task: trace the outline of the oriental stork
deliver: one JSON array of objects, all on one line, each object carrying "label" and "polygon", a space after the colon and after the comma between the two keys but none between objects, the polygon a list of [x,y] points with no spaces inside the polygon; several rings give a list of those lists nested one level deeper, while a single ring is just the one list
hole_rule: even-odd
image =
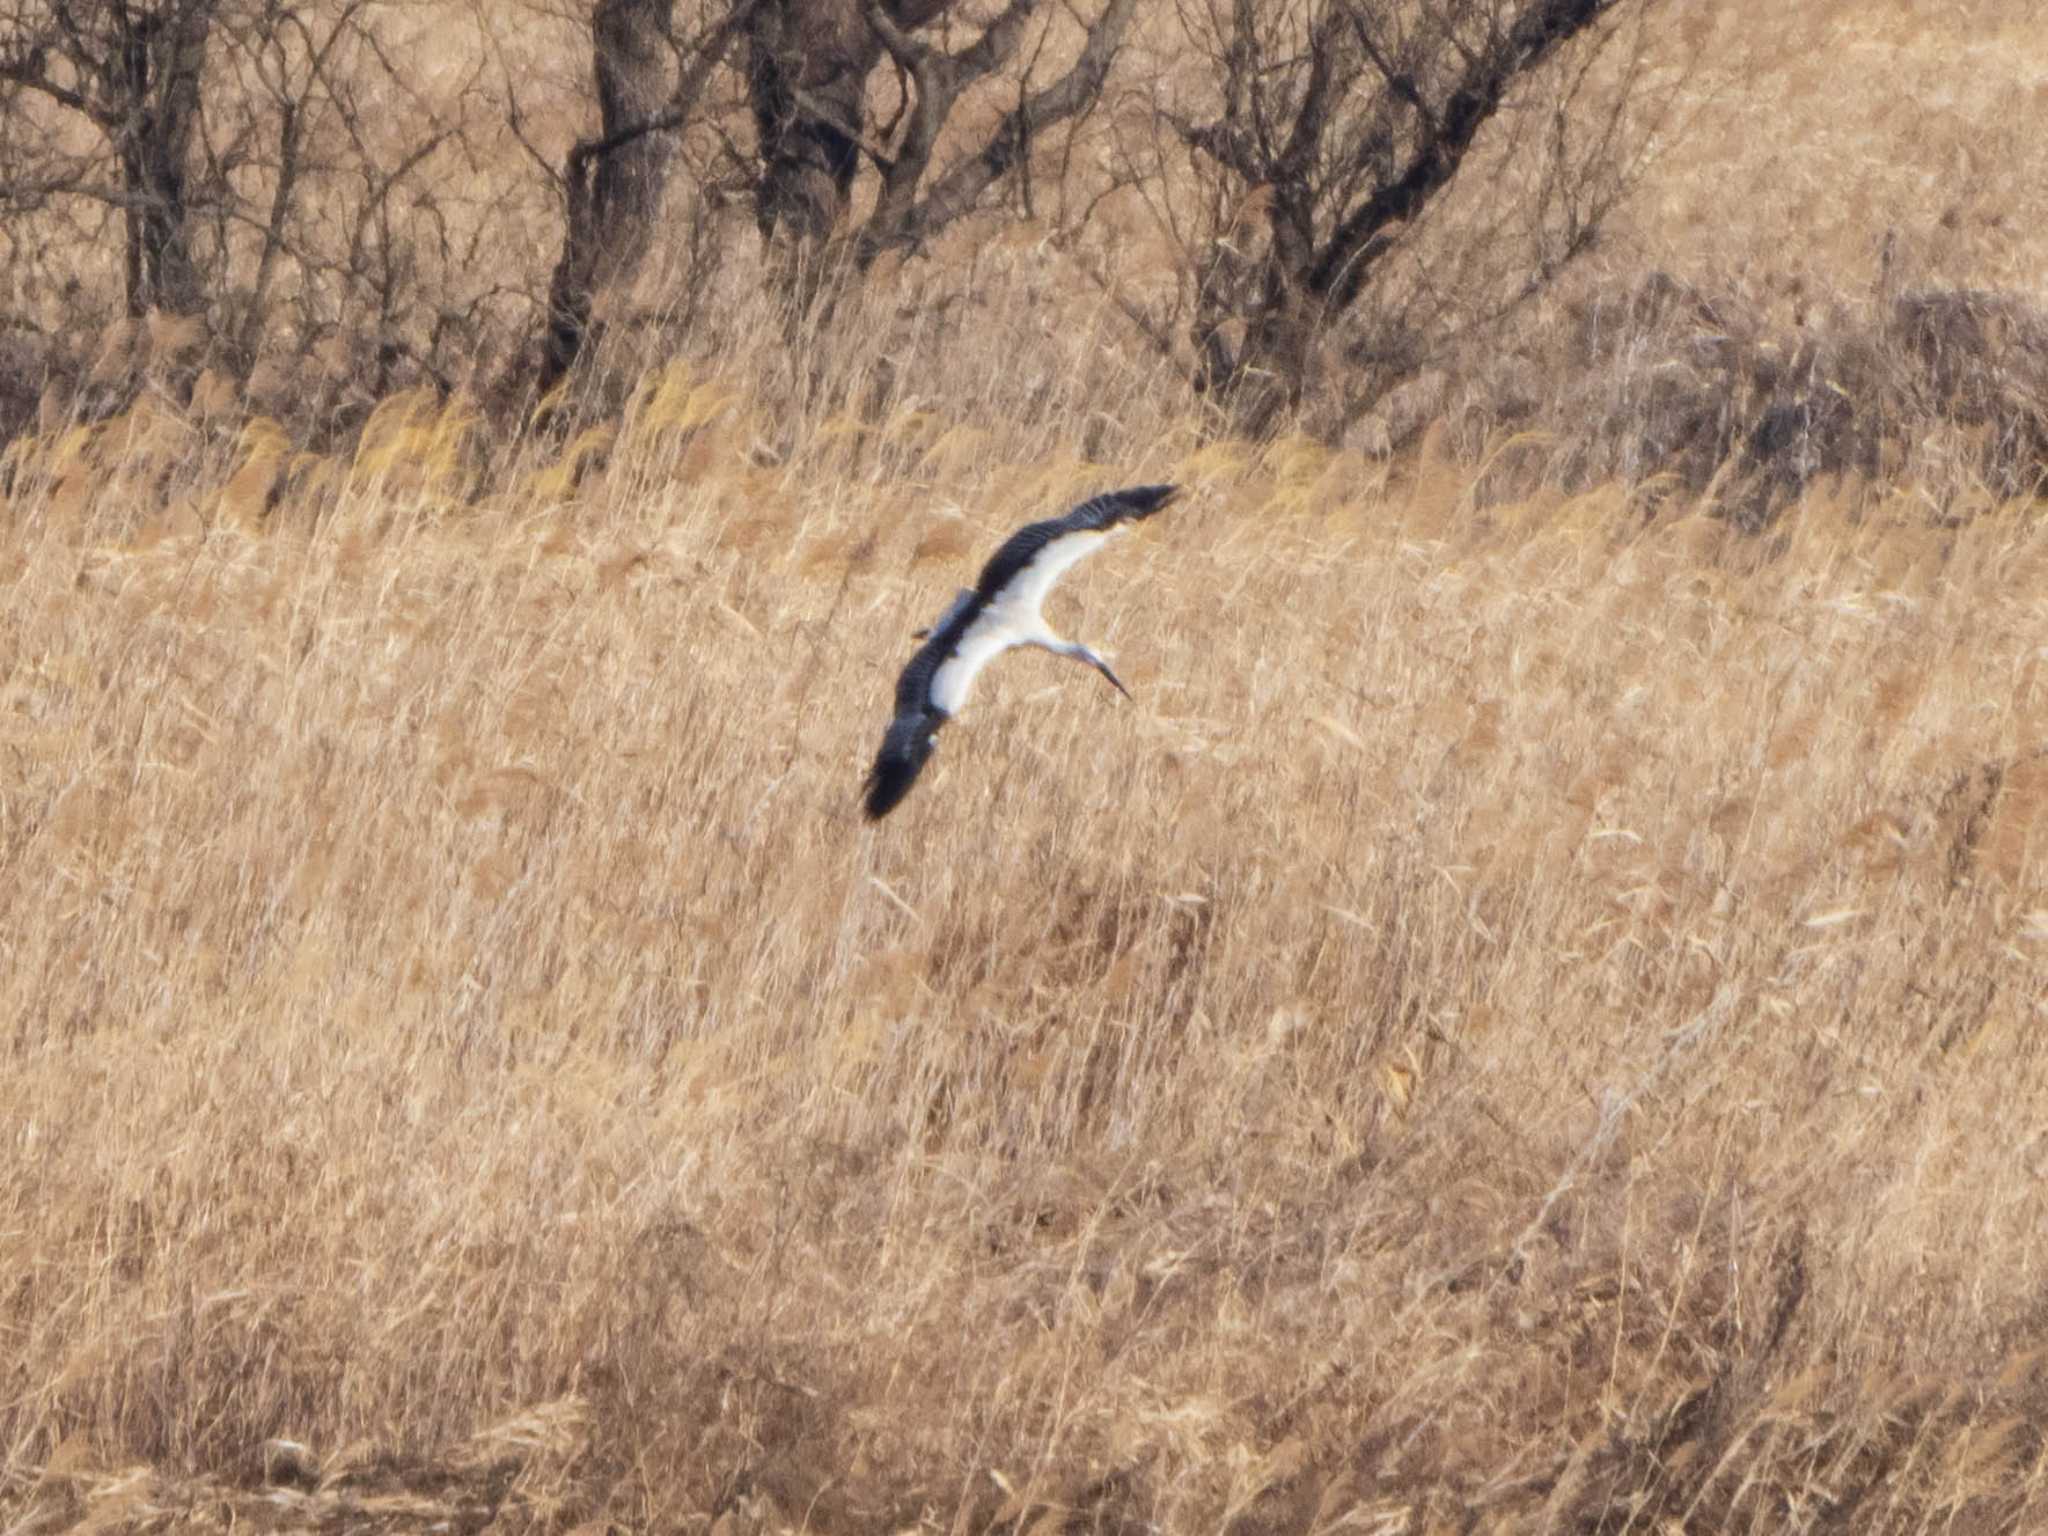
[{"label": "oriental stork", "polygon": [[1058,637],[1041,614],[1043,600],[1062,573],[1100,547],[1125,524],[1148,517],[1173,501],[1179,488],[1172,485],[1150,485],[1108,493],[1084,502],[1063,516],[1020,527],[990,558],[973,589],[962,589],[936,624],[916,636],[926,641],[902,671],[896,687],[894,719],[888,727],[865,786],[864,813],[871,822],[888,814],[907,794],[934,750],[936,733],[960,710],[980,670],[1003,651],[1018,646],[1032,646],[1091,665],[1128,698],[1129,694],[1106,661],[1088,646]]}]

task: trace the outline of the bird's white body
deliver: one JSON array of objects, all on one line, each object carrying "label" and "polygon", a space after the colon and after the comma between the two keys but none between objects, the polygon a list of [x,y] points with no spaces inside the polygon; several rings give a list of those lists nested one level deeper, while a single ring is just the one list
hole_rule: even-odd
[{"label": "bird's white body", "polygon": [[933,705],[952,716],[963,706],[979,673],[993,659],[1012,647],[1033,646],[1065,656],[1074,649],[1052,630],[1042,614],[1042,603],[1061,574],[1123,530],[1089,530],[1067,534],[1051,543],[986,606],[962,636],[955,651],[933,674],[930,697]]}]

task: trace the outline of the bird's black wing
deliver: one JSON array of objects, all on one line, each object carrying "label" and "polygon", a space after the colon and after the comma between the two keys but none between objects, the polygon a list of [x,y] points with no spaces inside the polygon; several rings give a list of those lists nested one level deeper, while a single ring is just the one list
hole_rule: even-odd
[{"label": "bird's black wing", "polygon": [[864,787],[864,815],[873,822],[888,814],[908,793],[933,751],[935,732],[945,721],[945,715],[914,711],[899,715],[888,728]]},{"label": "bird's black wing", "polygon": [[898,677],[895,699],[895,717],[889,726],[865,784],[864,812],[869,820],[880,820],[906,796],[933,751],[933,738],[949,717],[930,700],[933,676],[953,653],[961,637],[986,605],[976,593],[962,590]]},{"label": "bird's black wing", "polygon": [[1122,522],[1147,517],[1167,504],[1177,494],[1177,485],[1150,485],[1107,493],[1084,502],[1061,517],[1028,524],[1012,535],[987,562],[975,586],[975,595],[984,604],[994,599],[1048,544],[1074,532],[1106,530]]}]

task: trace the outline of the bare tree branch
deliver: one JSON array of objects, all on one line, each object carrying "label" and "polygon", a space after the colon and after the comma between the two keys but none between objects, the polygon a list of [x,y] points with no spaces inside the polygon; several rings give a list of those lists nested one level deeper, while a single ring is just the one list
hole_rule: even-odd
[{"label": "bare tree branch", "polygon": [[1357,297],[1371,264],[1389,246],[1388,227],[1409,219],[1455,175],[1479,128],[1497,112],[1509,83],[1540,64],[1556,47],[1610,9],[1618,0],[1540,0],[1520,14],[1507,33],[1486,51],[1467,55],[1467,72],[1429,125],[1421,143],[1397,176],[1339,223],[1308,275],[1308,288],[1334,307],[1345,307]]},{"label": "bare tree branch", "polygon": [[[858,261],[863,268],[886,248],[920,243],[973,209],[989,187],[1020,163],[1034,137],[1087,109],[1099,97],[1112,62],[1135,10],[1135,0],[1111,0],[1090,26],[1080,56],[1059,80],[1025,97],[999,121],[982,145],[950,165],[922,198],[914,196],[936,145],[939,130],[964,86],[994,71],[1014,53],[1032,7],[1031,0],[1015,0],[971,48],[958,55],[939,55],[881,19],[876,26],[887,47],[917,84],[918,98],[903,145],[885,181],[884,193],[859,236]],[[881,15],[879,7],[871,7],[871,20]]]},{"label": "bare tree branch", "polygon": [[[1387,7],[1356,0],[1300,0],[1270,7],[1250,0],[1211,1],[1205,24],[1196,16],[1222,105],[1219,115],[1199,123],[1157,108],[1211,182],[1211,230],[1189,255],[1200,385],[1229,398],[1240,427],[1264,433],[1300,398],[1317,370],[1331,322],[1359,300],[1379,263],[1463,167],[1481,128],[1500,111],[1513,84],[1537,71],[1563,44],[1619,8],[1647,0],[1419,0],[1414,7]],[[1264,244],[1239,234],[1244,210],[1256,205],[1264,229]],[[1555,258],[1565,260],[1591,238],[1591,225],[1569,234]]]}]

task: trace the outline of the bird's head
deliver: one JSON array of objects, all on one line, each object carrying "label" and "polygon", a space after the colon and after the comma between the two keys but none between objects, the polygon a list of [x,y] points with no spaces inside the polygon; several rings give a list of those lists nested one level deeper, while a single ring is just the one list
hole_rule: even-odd
[{"label": "bird's head", "polygon": [[1066,654],[1083,661],[1097,670],[1128,699],[1132,696],[1115,673],[1106,659],[1085,644],[1072,643],[1065,647]]}]

